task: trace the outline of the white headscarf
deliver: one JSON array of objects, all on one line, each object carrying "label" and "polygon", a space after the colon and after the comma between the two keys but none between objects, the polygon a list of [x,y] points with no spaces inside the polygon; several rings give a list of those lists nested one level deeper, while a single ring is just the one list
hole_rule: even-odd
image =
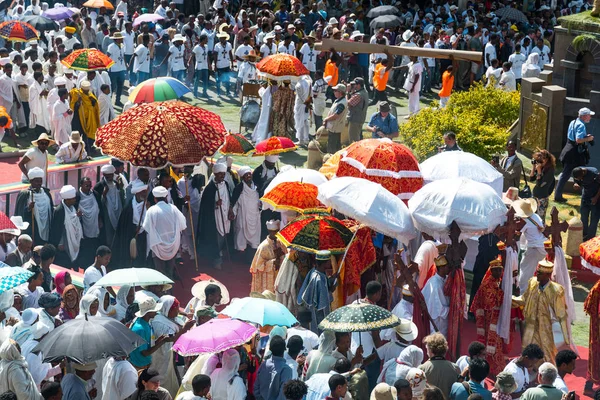
[{"label": "white headscarf", "polygon": [[98,316],[98,312],[94,315],[90,315],[90,308],[94,301],[98,301],[99,302],[98,298],[93,294],[88,292],[88,293],[83,296],[80,301],[80,309],[79,314],[76,318],[76,319],[80,319],[85,317],[86,313],[88,318],[91,317]]},{"label": "white headscarf", "polygon": [[112,317],[112,318],[116,317],[116,312],[113,306],[109,304],[105,310],[104,303],[106,296],[110,296],[108,292],[105,288],[98,286],[92,286],[88,292],[88,294],[92,294],[98,299],[99,303],[98,314],[103,317]]},{"label": "white headscarf", "polygon": [[11,333],[10,338],[16,341],[20,346],[32,336],[32,331],[33,325],[40,315],[37,309],[29,308],[23,311],[22,320],[15,325]]},{"label": "white headscarf", "polygon": [[537,53],[530,53],[526,61],[522,66],[522,74],[524,75],[528,74],[531,76],[532,73],[536,73],[537,71],[538,76],[541,71],[541,70],[538,64],[539,64],[539,54]]},{"label": "white headscarf", "polygon": [[336,338],[334,332],[328,331],[324,331],[319,337],[319,341],[318,350],[311,350],[306,360],[308,364],[305,380],[309,379],[314,373],[327,373],[332,369],[337,359],[331,355],[335,347]]},{"label": "white headscarf", "polygon": [[384,382],[392,385],[396,380],[405,378],[411,368],[416,368],[422,363],[424,355],[422,349],[414,345],[410,345],[404,349],[396,359],[392,359],[386,362],[378,378],[377,383]]},{"label": "white headscarf", "polygon": [[[229,386],[233,384],[235,380],[234,377],[238,375],[238,371],[241,359],[239,353],[233,349],[229,349],[224,352],[222,358],[222,367],[215,370],[211,375],[211,387],[210,391],[211,395],[214,400],[224,400],[229,398],[228,395]],[[242,380],[238,379],[239,383],[243,386]]]},{"label": "white headscarf", "polygon": [[174,334],[178,332],[180,328],[173,320],[169,319],[168,314],[175,301],[175,297],[170,295],[165,295],[160,298],[159,303],[161,306],[161,310],[151,322],[155,335],[158,336],[168,334]]},{"label": "white headscarf", "polygon": [[116,300],[116,304],[114,308],[116,312],[116,317],[119,321],[124,319],[126,314],[127,309],[129,305],[127,301],[127,297],[129,293],[133,286],[128,285],[124,285],[120,287],[117,293]]},{"label": "white headscarf", "polygon": [[24,358],[17,348],[17,343],[13,340],[6,340],[0,347],[0,394],[10,390],[16,393],[19,399],[36,399],[41,398],[31,375],[28,370],[28,365]]}]

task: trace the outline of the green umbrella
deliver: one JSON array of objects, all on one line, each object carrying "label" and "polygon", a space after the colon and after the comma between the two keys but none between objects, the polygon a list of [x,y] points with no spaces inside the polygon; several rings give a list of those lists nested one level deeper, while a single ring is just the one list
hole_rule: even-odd
[{"label": "green umbrella", "polygon": [[360,332],[377,330],[395,327],[400,324],[400,319],[389,311],[379,306],[366,303],[355,303],[338,308],[329,314],[319,325],[319,329],[340,332]]}]

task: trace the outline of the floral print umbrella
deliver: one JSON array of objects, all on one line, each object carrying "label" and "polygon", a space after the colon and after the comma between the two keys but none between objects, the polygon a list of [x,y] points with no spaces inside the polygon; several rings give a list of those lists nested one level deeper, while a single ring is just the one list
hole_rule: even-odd
[{"label": "floral print umbrella", "polygon": [[324,250],[328,250],[333,254],[341,254],[345,252],[346,248],[352,239],[353,233],[337,218],[330,216],[310,214],[298,217],[292,221],[277,233],[277,237],[283,242],[286,247],[290,247],[296,250],[307,252],[315,254],[319,251]]},{"label": "floral print umbrella", "polygon": [[256,150],[253,156],[263,156],[279,154],[296,150],[297,148],[291,139],[284,137],[280,137],[274,136],[270,138],[260,142],[256,146]]},{"label": "floral print umbrella", "polygon": [[270,55],[261,60],[256,66],[260,74],[261,75],[270,79],[279,81],[296,79],[301,76],[311,74],[308,70],[298,58],[284,53],[280,53],[278,54]]},{"label": "floral print umbrella", "polygon": [[423,180],[419,168],[419,164],[412,152],[405,146],[387,139],[364,139],[349,146],[343,153],[336,172],[337,177],[348,176],[362,178],[379,184],[406,202],[418,190],[423,186]]},{"label": "floral print umbrella", "polygon": [[366,303],[358,303],[344,306],[337,309],[330,313],[319,325],[319,329],[340,332],[361,332],[392,328],[400,324],[400,319],[389,311],[379,306]]},{"label": "floral print umbrella", "polygon": [[26,42],[35,39],[39,39],[39,35],[36,29],[28,23],[15,20],[10,20],[12,21],[7,21],[0,24],[0,37],[8,40],[15,41]]},{"label": "floral print umbrella", "polygon": [[96,49],[86,49],[75,50],[61,61],[63,65],[70,69],[85,71],[92,71],[108,69],[114,64],[114,61],[108,56]]},{"label": "floral print umbrella", "polygon": [[254,152],[255,148],[250,141],[240,134],[231,134],[226,135],[224,143],[219,150],[221,154],[226,155],[248,155]]},{"label": "floral print umbrella", "polygon": [[96,134],[96,145],[102,149],[103,153],[124,161],[130,162],[134,165],[158,169],[168,165],[179,166],[199,164],[203,157],[213,155],[222,144],[226,130],[219,116],[206,110],[178,101],[169,101],[141,104],[132,108],[115,119],[100,128]]},{"label": "floral print umbrella", "polygon": [[318,189],[316,185],[310,183],[296,182],[282,182],[272,189],[271,191],[261,198],[261,200],[271,205],[277,210],[292,210],[300,213],[326,207],[317,199]]}]

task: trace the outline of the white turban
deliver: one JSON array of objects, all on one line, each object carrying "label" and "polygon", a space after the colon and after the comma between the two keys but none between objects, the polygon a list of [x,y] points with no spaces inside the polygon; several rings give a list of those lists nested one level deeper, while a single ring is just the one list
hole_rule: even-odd
[{"label": "white turban", "polygon": [[227,165],[223,163],[216,163],[213,167],[213,173],[223,173],[227,171]]},{"label": "white turban", "polygon": [[242,166],[238,171],[239,176],[242,177],[248,173],[252,173],[252,169],[248,166]]},{"label": "white turban", "polygon": [[63,200],[72,199],[76,197],[76,193],[77,193],[76,189],[71,185],[66,185],[62,187],[60,191],[60,195]]},{"label": "white turban", "polygon": [[136,194],[148,189],[148,185],[147,184],[143,184],[141,181],[137,181],[132,184],[131,193],[135,195]]},{"label": "white turban", "polygon": [[270,220],[266,222],[266,226],[268,230],[279,230],[280,226],[280,220]]},{"label": "white turban", "polygon": [[162,186],[156,186],[152,191],[153,196],[156,198],[165,198],[168,196],[168,192],[166,188]]},{"label": "white turban", "polygon": [[225,164],[229,167],[231,167],[233,163],[233,158],[230,156],[222,156],[224,157],[220,157],[217,161],[217,163],[221,163]]},{"label": "white turban", "polygon": [[272,163],[276,163],[279,159],[279,155],[267,155],[269,156],[265,156],[265,160]]},{"label": "white turban", "polygon": [[64,85],[68,84],[66,78],[62,77],[57,77],[54,81],[55,86]]},{"label": "white turban", "polygon": [[42,169],[38,167],[35,167],[29,170],[27,175],[29,180],[35,179],[38,178],[43,178],[45,174],[43,169],[42,171]]},{"label": "white turban", "polygon": [[109,164],[102,166],[101,171],[102,174],[114,174],[115,172],[115,167],[110,164]]}]

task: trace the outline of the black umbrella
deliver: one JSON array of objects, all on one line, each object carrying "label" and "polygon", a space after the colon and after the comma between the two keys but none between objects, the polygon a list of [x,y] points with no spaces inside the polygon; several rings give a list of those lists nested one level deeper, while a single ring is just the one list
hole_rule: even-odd
[{"label": "black umbrella", "polygon": [[396,7],[384,5],[385,6],[379,6],[372,9],[368,12],[367,17],[370,18],[374,18],[386,15],[395,15],[399,13],[399,11]]},{"label": "black umbrella", "polygon": [[26,22],[33,26],[33,27],[39,31],[43,31],[43,30],[47,31],[56,30],[60,27],[51,19],[44,17],[40,15],[31,15],[23,17],[22,21]]},{"label": "black umbrella", "polygon": [[391,15],[385,15],[376,18],[371,21],[370,26],[374,30],[382,28],[387,29],[391,29],[402,25],[403,23],[399,16]]},{"label": "black umbrella", "polygon": [[496,16],[500,17],[502,20],[506,20],[517,23],[527,23],[528,20],[524,13],[519,10],[515,8],[509,7],[504,7],[495,11]]},{"label": "black umbrella", "polygon": [[42,353],[44,362],[56,362],[66,358],[77,363],[84,364],[110,357],[122,357],[127,356],[134,350],[146,342],[138,335],[129,330],[126,326],[114,319],[103,317],[90,317],[88,318],[76,319],[68,321],[51,332],[33,349],[34,353]]},{"label": "black umbrella", "polygon": [[400,324],[400,319],[389,311],[379,306],[366,303],[354,303],[339,308],[328,314],[318,327],[322,330],[328,330],[338,332],[361,332],[391,328]]}]

